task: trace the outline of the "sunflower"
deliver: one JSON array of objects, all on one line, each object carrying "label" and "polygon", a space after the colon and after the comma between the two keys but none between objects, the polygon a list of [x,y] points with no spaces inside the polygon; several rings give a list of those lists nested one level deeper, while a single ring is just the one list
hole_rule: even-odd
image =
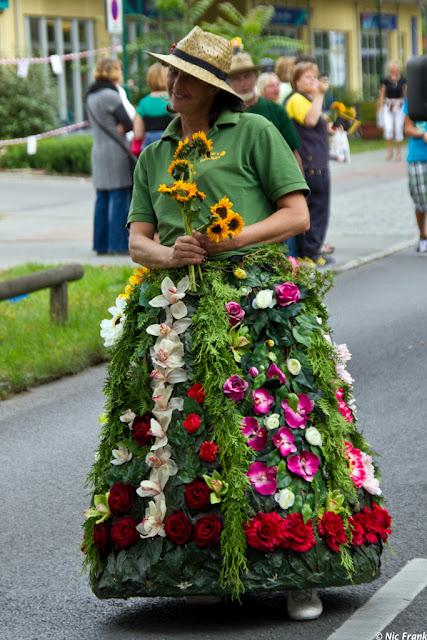
[{"label": "sunflower", "polygon": [[158,192],[163,193],[167,193],[167,194],[172,192],[172,187],[163,183],[164,184],[160,184],[158,188]]},{"label": "sunflower", "polygon": [[179,202],[183,203],[187,202],[191,199],[197,197],[199,193],[197,189],[197,185],[194,183],[178,180],[173,183],[171,190],[171,196]]},{"label": "sunflower", "polygon": [[224,196],[223,198],[218,201],[218,202],[211,206],[210,210],[212,215],[222,219],[226,219],[229,212],[232,208],[233,204],[228,198],[229,197]]},{"label": "sunflower", "polygon": [[185,137],[183,141],[181,139],[178,144],[174,154],[174,159],[178,159],[179,157],[185,153],[188,153],[190,147],[189,146],[189,138]]},{"label": "sunflower", "polygon": [[212,140],[208,139],[206,135],[203,131],[199,131],[192,135],[192,140],[194,147],[198,150],[200,155],[204,155],[209,156],[213,148],[213,144]]},{"label": "sunflower", "polygon": [[215,221],[207,228],[206,233],[210,241],[217,243],[227,239],[229,235],[229,231],[227,223],[223,219],[219,219]]},{"label": "sunflower", "polygon": [[140,267],[136,269],[135,269],[131,276],[129,278],[128,283],[133,286],[140,285],[145,276],[148,275],[149,271],[150,270],[146,267]]},{"label": "sunflower", "polygon": [[233,211],[230,211],[225,221],[228,225],[229,235],[232,237],[236,236],[240,234],[244,226],[244,221],[242,217],[237,213]]},{"label": "sunflower", "polygon": [[190,164],[188,160],[184,159],[179,159],[172,160],[168,168],[168,172],[173,178],[182,177],[185,179],[188,179],[190,171]]}]

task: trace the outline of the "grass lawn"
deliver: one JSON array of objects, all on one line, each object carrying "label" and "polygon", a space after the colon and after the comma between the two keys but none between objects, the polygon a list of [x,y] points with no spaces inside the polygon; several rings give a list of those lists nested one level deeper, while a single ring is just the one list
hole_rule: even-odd
[{"label": "grass lawn", "polygon": [[[75,373],[106,359],[107,354],[99,334],[99,324],[102,319],[109,317],[108,309],[113,303],[118,293],[122,292],[132,271],[131,267],[90,266],[86,264],[84,277],[79,281],[68,283],[69,318],[65,325],[56,325],[51,322],[49,312],[49,289],[35,292],[26,297],[15,302],[7,301],[0,301],[0,400],[12,394],[65,375]],[[47,267],[29,264],[6,270],[0,271],[0,280],[18,277]]]},{"label": "grass lawn", "polygon": [[[350,149],[351,153],[361,153],[371,151],[382,150],[386,150],[386,141],[382,139],[373,139],[373,140],[358,138],[350,138]],[[405,157],[406,151],[406,142],[403,142],[402,156]]]}]

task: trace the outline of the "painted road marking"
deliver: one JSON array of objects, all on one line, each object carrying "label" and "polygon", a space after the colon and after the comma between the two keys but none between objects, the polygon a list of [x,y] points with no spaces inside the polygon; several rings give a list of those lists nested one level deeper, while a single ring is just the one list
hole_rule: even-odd
[{"label": "painted road marking", "polygon": [[380,638],[381,631],[391,623],[416,597],[427,585],[427,558],[415,558],[407,563],[396,575],[383,586],[378,591],[340,627],[326,640],[372,640],[376,637]]}]

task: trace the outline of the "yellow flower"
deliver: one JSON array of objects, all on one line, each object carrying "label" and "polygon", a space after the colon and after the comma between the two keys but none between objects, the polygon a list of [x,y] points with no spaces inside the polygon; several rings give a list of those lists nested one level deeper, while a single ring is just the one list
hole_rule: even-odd
[{"label": "yellow flower", "polygon": [[233,272],[235,277],[240,280],[243,280],[247,278],[247,274],[245,270],[243,268],[237,267]]},{"label": "yellow flower", "polygon": [[185,146],[187,146],[189,144],[189,140],[187,136],[183,141],[179,141],[177,148],[174,154],[174,159],[177,159],[183,153]]},{"label": "yellow flower", "polygon": [[229,211],[231,211],[233,204],[228,197],[224,196],[223,198],[218,201],[218,202],[211,206],[210,210],[213,215],[223,219],[227,217]]},{"label": "yellow flower", "polygon": [[346,111],[347,115],[351,118],[355,118],[356,116],[356,111],[354,107],[348,107]]},{"label": "yellow flower", "polygon": [[190,163],[185,159],[181,159],[177,158],[179,159],[172,160],[168,168],[168,172],[172,177],[174,170],[176,168],[183,173],[187,174],[188,175],[190,167]]},{"label": "yellow flower", "polygon": [[266,341],[266,345],[271,348],[275,345],[274,341],[271,339],[269,339]]},{"label": "yellow flower", "polygon": [[196,184],[183,181],[179,180],[174,182],[171,189],[171,193],[172,197],[178,201],[183,203],[187,202],[192,198],[197,197],[199,192],[198,192]]},{"label": "yellow flower", "polygon": [[125,287],[124,296],[127,298],[132,294],[133,290],[134,287],[130,284],[129,284]]},{"label": "yellow flower", "polygon": [[230,211],[226,219],[229,231],[229,236],[233,237],[241,233],[244,226],[244,221],[242,217],[237,213]]},{"label": "yellow flower", "polygon": [[163,193],[171,193],[171,187],[165,184],[160,184],[158,188],[158,192]]},{"label": "yellow flower", "polygon": [[197,191],[197,198],[202,201],[203,200],[206,198],[206,194],[205,193],[198,190]]},{"label": "yellow flower", "polygon": [[227,239],[229,234],[228,226],[225,221],[219,219],[213,223],[208,227],[206,232],[209,239],[213,242],[217,243]]},{"label": "yellow flower", "polygon": [[230,42],[231,42],[233,48],[242,48],[243,45],[242,40],[240,37],[236,36],[237,37],[233,37]]},{"label": "yellow flower", "polygon": [[194,146],[196,146],[203,155],[209,155],[213,148],[213,144],[212,140],[208,139],[204,131],[200,131],[192,134],[192,141],[194,142]]}]

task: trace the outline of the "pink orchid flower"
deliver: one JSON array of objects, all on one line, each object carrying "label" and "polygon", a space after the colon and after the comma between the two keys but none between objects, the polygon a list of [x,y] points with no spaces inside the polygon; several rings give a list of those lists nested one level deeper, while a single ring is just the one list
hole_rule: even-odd
[{"label": "pink orchid flower", "polygon": [[305,428],[308,418],[308,414],[314,409],[314,402],[305,394],[298,394],[298,404],[296,412],[290,407],[289,403],[285,400],[282,401],[281,405],[284,411],[285,419],[290,428]]},{"label": "pink orchid flower", "polygon": [[268,495],[272,495],[276,492],[277,486],[276,478],[277,472],[277,467],[270,467],[262,462],[252,462],[249,468],[247,475],[251,484],[256,491],[262,495],[266,496]]},{"label": "pink orchid flower", "polygon": [[254,404],[253,409],[256,415],[264,415],[268,413],[272,404],[273,404],[274,400],[273,396],[264,388],[259,388],[252,392],[252,396]]},{"label": "pink orchid flower", "polygon": [[273,437],[273,443],[279,450],[282,456],[285,457],[291,453],[296,453],[297,449],[294,443],[294,436],[291,430],[285,427],[282,427],[277,431]]},{"label": "pink orchid flower", "polygon": [[284,372],[274,363],[271,363],[266,372],[266,374],[267,378],[271,379],[275,377],[279,379],[282,384],[286,384],[286,376]]},{"label": "pink orchid flower", "polygon": [[253,417],[244,417],[242,421],[241,429],[243,433],[247,439],[247,443],[249,447],[256,451],[261,451],[265,448],[267,440],[267,429],[259,425],[258,421]]},{"label": "pink orchid flower", "polygon": [[308,451],[304,450],[299,454],[290,456],[287,459],[287,465],[289,470],[293,473],[300,476],[306,481],[311,482],[313,479],[320,465],[320,460],[318,456]]},{"label": "pink orchid flower", "polygon": [[242,400],[249,385],[244,379],[239,376],[235,374],[229,377],[225,382],[223,386],[224,395],[231,400],[238,402]]}]

